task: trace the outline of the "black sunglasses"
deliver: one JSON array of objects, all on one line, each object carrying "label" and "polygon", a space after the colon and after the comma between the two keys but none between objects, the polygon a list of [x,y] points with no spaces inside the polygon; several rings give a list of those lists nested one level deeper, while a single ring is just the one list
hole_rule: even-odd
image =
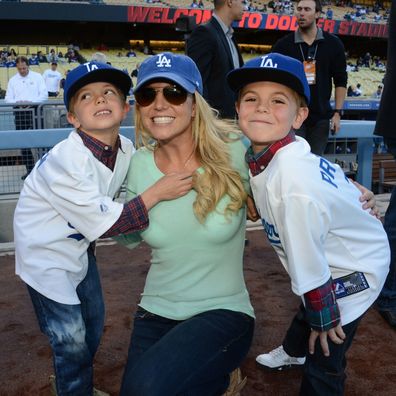
[{"label": "black sunglasses", "polygon": [[159,88],[144,87],[139,90],[135,93],[135,100],[139,105],[144,107],[148,106],[153,103],[155,99],[158,92],[162,91],[165,98],[170,104],[175,105],[179,105],[185,102],[188,95],[187,91],[177,85],[173,85],[171,86],[167,86],[163,88],[157,89]]}]

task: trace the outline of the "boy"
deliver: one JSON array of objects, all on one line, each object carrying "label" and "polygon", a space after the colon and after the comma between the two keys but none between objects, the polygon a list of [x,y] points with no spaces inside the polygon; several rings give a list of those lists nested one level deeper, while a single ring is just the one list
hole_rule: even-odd
[{"label": "boy", "polygon": [[232,89],[240,94],[236,105],[241,130],[250,140],[252,145],[247,154],[251,177],[251,185],[256,204],[267,236],[273,246],[290,277],[293,292],[302,297],[303,304],[289,331],[290,337],[287,353],[293,356],[307,356],[300,395],[342,395],[345,381],[345,354],[351,343],[359,321],[381,291],[389,266],[389,248],[385,232],[379,220],[360,208],[358,189],[344,175],[341,168],[310,152],[310,147],[304,139],[295,136],[294,130],[299,128],[307,116],[310,93],[302,62],[275,52],[252,60],[244,66],[229,73],[228,81]]},{"label": "boy", "polygon": [[134,151],[133,143],[119,134],[119,128],[129,109],[126,97],[131,85],[130,77],[125,73],[106,64],[91,62],[77,67],[68,74],[65,85],[64,96],[68,120],[75,128],[66,139],[58,144],[38,162],[26,180],[15,211],[14,226],[16,257],[16,272],[27,285],[42,332],[48,336],[52,348],[58,395],[88,396],[93,394],[93,360],[102,335],[104,320],[104,304],[94,251],[94,241],[100,237],[106,237],[145,229],[149,222],[147,211],[161,200],[172,199],[188,192],[192,186],[189,173],[167,175],[137,197],[124,205],[113,200],[126,176],[131,156]]}]

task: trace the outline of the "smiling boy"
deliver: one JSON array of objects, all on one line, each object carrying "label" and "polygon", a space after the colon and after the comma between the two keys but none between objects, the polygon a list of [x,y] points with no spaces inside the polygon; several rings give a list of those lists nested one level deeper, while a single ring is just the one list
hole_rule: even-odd
[{"label": "smiling boy", "polygon": [[64,100],[68,113],[68,120],[75,128],[66,139],[58,144],[38,162],[25,181],[14,215],[14,228],[16,263],[16,272],[27,285],[41,330],[49,339],[52,348],[56,379],[56,391],[58,395],[86,396],[103,394],[93,389],[93,360],[103,332],[104,318],[104,306],[101,286],[96,263],[94,243],[96,239],[146,229],[149,223],[148,210],[162,200],[172,199],[188,192],[192,186],[189,173],[173,174],[159,180],[140,195],[125,204],[113,200],[125,178],[134,149],[132,142],[119,134],[119,128],[129,109],[126,98],[131,86],[131,80],[127,74],[106,64],[91,62],[79,66],[68,74],[64,90]]},{"label": "smiling boy", "polygon": [[250,181],[254,197],[266,234],[290,277],[293,292],[301,297],[303,303],[288,332],[289,344],[283,346],[288,355],[296,357],[307,356],[300,395],[343,395],[345,379],[345,354],[351,343],[360,319],[377,297],[383,285],[389,266],[389,247],[386,235],[379,220],[360,208],[359,191],[345,175],[340,167],[319,156],[312,154],[306,140],[295,135],[294,130],[299,128],[307,116],[310,93],[302,62],[276,52],[250,60],[243,67],[228,73],[228,82],[231,88],[238,93],[237,109],[241,130],[250,139],[252,145],[247,154],[251,177]]}]

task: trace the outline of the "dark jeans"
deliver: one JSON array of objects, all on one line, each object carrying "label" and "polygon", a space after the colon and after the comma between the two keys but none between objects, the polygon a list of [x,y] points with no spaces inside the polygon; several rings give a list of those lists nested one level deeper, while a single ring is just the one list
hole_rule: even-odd
[{"label": "dark jeans", "polygon": [[[388,237],[391,251],[391,256],[390,269],[383,288],[377,300],[376,305],[379,310],[396,312],[396,238],[396,189],[393,188],[388,208],[385,214],[384,227]],[[385,139],[388,149],[396,159],[396,139]]]},{"label": "dark jeans", "polygon": [[317,121],[317,123],[311,126],[308,126],[304,123],[301,128],[296,131],[296,135],[303,137],[308,142],[311,147],[311,152],[317,155],[322,156],[325,150],[328,141],[328,137],[330,128],[330,119],[324,119]]},{"label": "dark jeans", "polygon": [[149,396],[209,396],[222,395],[229,385],[229,373],[238,368],[247,354],[252,341],[254,326],[254,319],[242,313],[221,309],[205,312],[183,321],[171,320],[151,313],[139,308],[135,316],[134,325],[128,355],[128,360],[124,373],[120,395]]},{"label": "dark jeans", "polygon": [[[34,117],[37,110],[37,106],[31,106],[27,107],[19,106],[15,106],[14,109],[18,110],[14,112],[16,130],[27,130],[34,129]],[[27,173],[30,173],[34,166],[35,161],[32,153],[31,149],[21,149],[22,160],[22,164],[26,166]],[[23,109],[27,109],[24,111]]]},{"label": "dark jeans", "polygon": [[345,355],[352,342],[361,317],[343,327],[346,337],[343,343],[339,345],[333,343],[329,338],[328,341],[330,354],[329,358],[324,356],[318,339],[315,345],[315,352],[312,356],[308,351],[308,341],[311,330],[309,324],[304,320],[305,312],[304,308],[302,305],[288,329],[287,333],[282,345],[287,354],[294,357],[306,357],[303,377],[300,389],[300,396],[343,396],[344,392],[346,360]]},{"label": "dark jeans", "polygon": [[93,394],[93,360],[102,336],[104,323],[104,306],[102,293],[95,256],[89,252],[89,266],[87,274],[83,281],[79,284],[76,290],[81,303],[77,305],[69,305],[56,302],[47,298],[28,286],[28,290],[31,297],[41,330],[49,339],[53,354],[53,360],[56,378],[57,396],[87,396]]}]

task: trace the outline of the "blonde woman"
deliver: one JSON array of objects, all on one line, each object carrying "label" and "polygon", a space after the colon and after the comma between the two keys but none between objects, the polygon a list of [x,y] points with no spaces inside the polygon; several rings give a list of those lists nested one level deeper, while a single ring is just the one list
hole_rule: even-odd
[{"label": "blonde woman", "polygon": [[136,315],[120,395],[152,396],[157,395],[222,395],[228,388],[232,379],[235,396],[245,381],[229,375],[237,369],[247,354],[252,340],[254,325],[254,314],[244,280],[242,268],[246,213],[245,207],[248,185],[248,173],[244,158],[245,149],[238,131],[233,123],[220,120],[202,97],[202,80],[195,63],[187,56],[164,53],[145,60],[141,65],[135,90],[136,108],[136,139],[142,146],[132,158],[127,185],[128,200],[132,198],[164,175],[176,172],[193,172],[194,189],[184,196],[172,201],[161,202],[150,210],[150,224],[146,231],[124,238],[132,246],[141,239],[153,248],[151,265]]}]

